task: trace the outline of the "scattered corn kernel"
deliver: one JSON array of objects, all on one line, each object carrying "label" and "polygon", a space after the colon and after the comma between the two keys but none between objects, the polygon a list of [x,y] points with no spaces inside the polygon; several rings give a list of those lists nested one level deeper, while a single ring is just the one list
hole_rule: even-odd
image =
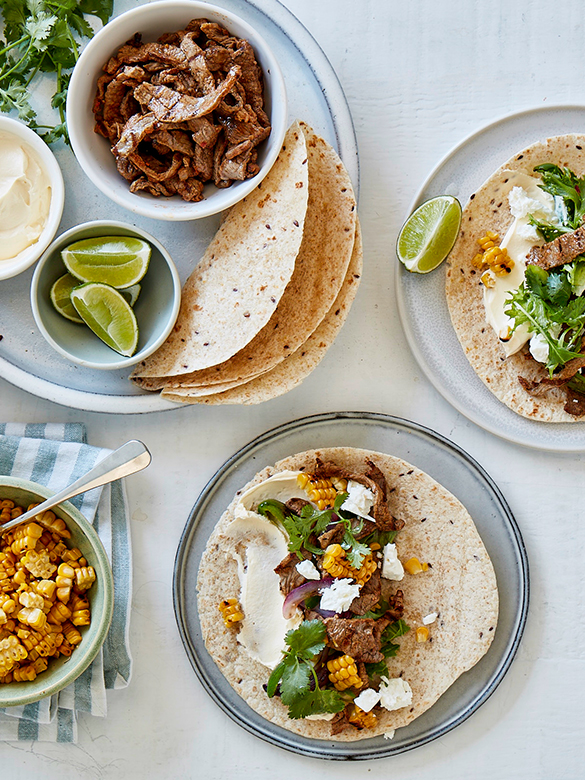
[{"label": "scattered corn kernel", "polygon": [[417,574],[428,570],[428,564],[422,564],[417,557],[412,557],[407,561],[403,564],[404,568],[408,573],[413,574]]},{"label": "scattered corn kernel", "polygon": [[337,690],[342,691],[350,687],[359,688],[363,687],[363,682],[358,674],[357,666],[353,658],[348,655],[344,655],[327,662],[327,667],[330,673],[329,679]]},{"label": "scattered corn kernel", "polygon": [[425,626],[421,626],[416,629],[416,641],[419,643],[423,643],[427,641],[429,637],[429,629]]},{"label": "scattered corn kernel", "polygon": [[235,623],[243,620],[244,615],[236,598],[230,598],[222,600],[218,607],[223,617],[225,625],[229,627]]},{"label": "scattered corn kernel", "polygon": [[349,710],[348,721],[358,728],[372,728],[376,726],[377,722],[377,716],[372,712],[365,712],[360,707],[355,704],[352,704]]}]

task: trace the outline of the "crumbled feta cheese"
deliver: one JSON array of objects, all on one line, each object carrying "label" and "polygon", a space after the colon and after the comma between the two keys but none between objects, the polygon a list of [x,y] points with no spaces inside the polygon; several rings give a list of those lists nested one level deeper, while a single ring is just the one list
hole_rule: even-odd
[{"label": "crumbled feta cheese", "polygon": [[321,609],[338,613],[348,610],[353,599],[359,596],[360,586],[348,578],[336,579],[334,584],[325,590],[321,597],[320,605]]},{"label": "crumbled feta cheese", "polygon": [[539,235],[537,230],[535,226],[529,223],[524,224],[520,222],[516,229],[517,234],[521,237],[527,239],[537,242],[541,240],[541,236]]},{"label": "crumbled feta cheese", "polygon": [[429,625],[435,622],[438,616],[438,613],[434,612],[427,615],[422,619],[423,625]]},{"label": "crumbled feta cheese", "polygon": [[534,359],[539,362],[544,364],[547,362],[549,354],[549,346],[545,337],[540,333],[535,333],[531,338],[529,344],[529,350]]},{"label": "crumbled feta cheese", "polygon": [[397,555],[396,545],[392,543],[387,543],[384,548],[384,556],[381,574],[384,578],[398,581],[403,579],[404,575],[404,569]]},{"label": "crumbled feta cheese", "polygon": [[543,202],[530,197],[522,187],[516,186],[511,189],[508,196],[511,215],[517,219],[522,219],[530,214],[535,215],[539,215],[544,218],[547,222],[554,224],[558,224],[558,218],[555,209],[555,204],[554,199],[550,194],[543,192],[542,197]]},{"label": "crumbled feta cheese", "polygon": [[347,487],[348,496],[344,502],[341,508],[358,516],[375,522],[375,519],[368,514],[374,502],[374,497],[372,491],[361,484],[349,479]]},{"label": "crumbled feta cheese", "polygon": [[308,580],[317,580],[321,579],[320,573],[311,561],[306,559],[297,564],[296,568],[299,573]]},{"label": "crumbled feta cheese", "polygon": [[395,729],[393,729],[389,731],[384,733],[383,735],[384,739],[392,740],[395,735]]},{"label": "crumbled feta cheese", "polygon": [[354,699],[354,703],[365,712],[369,712],[380,700],[380,693],[371,687],[363,691]]},{"label": "crumbled feta cheese", "polygon": [[382,676],[382,682],[379,689],[380,697],[380,704],[385,708],[391,711],[396,710],[409,705],[412,703],[412,690],[408,682],[400,678],[389,679]]}]

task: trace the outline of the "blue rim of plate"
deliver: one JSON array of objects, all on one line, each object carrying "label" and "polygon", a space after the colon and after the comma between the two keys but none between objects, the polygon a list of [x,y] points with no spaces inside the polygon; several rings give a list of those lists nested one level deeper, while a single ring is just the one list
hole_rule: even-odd
[{"label": "blue rim of plate", "polygon": [[[417,423],[379,413],[343,411],[314,415],[289,422],[273,428],[244,446],[225,462],[203,489],[191,512],[179,542],[173,573],[173,602],[179,633],[193,670],[206,691],[215,702],[233,721],[252,734],[276,746],[302,755],[331,760],[367,760],[401,754],[441,737],[469,718],[493,693],[509,669],[517,652],[526,623],[529,601],[529,566],[523,539],[511,510],[500,490],[483,468],[464,450],[441,435]],[[344,445],[341,430],[356,425],[359,432],[362,426],[371,426],[373,431],[388,434],[408,448],[408,436],[436,453],[438,468],[447,455],[460,465],[459,471],[451,476],[454,486],[470,479],[470,486],[479,485],[493,508],[489,519],[482,518],[483,529],[475,516],[476,524],[489,550],[499,580],[498,568],[506,575],[506,589],[499,587],[501,610],[493,645],[478,664],[459,678],[432,707],[407,726],[397,730],[398,741],[378,737],[354,742],[339,742],[309,739],[274,725],[254,712],[229,685],[205,649],[197,616],[195,583],[200,557],[210,533],[220,516],[209,507],[217,492],[225,491],[221,505],[225,509],[236,491],[225,483],[232,477],[240,487],[265,466],[261,451],[283,442],[281,458],[300,449],[285,449],[288,439],[330,425],[338,445],[314,443],[313,447],[336,446],[360,446],[366,449],[376,449],[360,438],[359,443]],[[487,658],[493,669],[466,706],[445,721],[431,724],[442,702],[458,696],[476,670],[486,669]],[[511,592],[509,571],[503,559],[504,554],[515,560],[518,596],[511,605],[505,601]],[[484,532],[494,525],[496,516],[506,533],[487,542]],[[431,722],[424,732],[418,735],[411,734],[414,725],[424,720]],[[501,622],[503,613],[508,625],[505,637],[501,640]],[[425,471],[424,464],[413,458],[412,463]],[[510,542],[506,551],[501,545],[502,540]],[[402,453],[392,453],[407,460]]]},{"label": "blue rim of plate", "polygon": [[[305,62],[313,74],[328,110],[335,135],[337,150],[350,175],[358,199],[360,186],[360,169],[356,133],[348,102],[338,77],[325,53],[313,36],[296,16],[278,0],[239,0],[243,4],[252,7],[278,29]],[[110,394],[81,390],[59,385],[41,377],[35,376],[4,358],[0,357],[0,376],[20,389],[42,398],[67,407],[87,411],[120,414],[137,414],[180,409],[186,405],[162,399],[159,393],[146,393],[122,395],[114,393]],[[214,0],[218,6],[231,5],[224,0]]]},{"label": "blue rim of plate", "polygon": [[[444,339],[436,340],[436,353],[430,354],[419,342],[416,336],[417,324],[412,316],[404,286],[405,279],[411,276],[396,258],[394,278],[398,311],[407,342],[419,366],[433,386],[455,409],[477,425],[497,436],[525,447],[558,452],[581,452],[585,450],[585,421],[566,423],[547,423],[525,418],[511,410],[490,393],[468,363],[459,344],[447,310],[448,326],[463,358],[462,364],[448,372],[438,361],[438,352],[444,349]],[[565,112],[580,112],[585,118],[585,104],[567,103],[532,107],[504,115],[481,126],[467,135],[443,155],[419,187],[410,204],[405,219],[426,199],[442,193],[434,191],[435,181],[452,167],[458,167],[457,158],[467,148],[486,136],[495,135],[500,129],[541,117],[553,117],[550,121],[554,126],[554,114]],[[579,121],[572,128],[552,129],[524,141],[523,145],[512,145],[501,153],[472,189],[465,193],[467,198],[501,165],[521,149],[546,137],[579,131]],[[465,376],[460,382],[468,382],[473,389],[478,402],[475,409],[460,391],[460,386],[450,384],[450,375]],[[441,293],[444,298],[444,265],[428,276],[441,281]],[[493,157],[493,150],[488,144],[488,152]],[[437,338],[436,326],[433,335]]]}]

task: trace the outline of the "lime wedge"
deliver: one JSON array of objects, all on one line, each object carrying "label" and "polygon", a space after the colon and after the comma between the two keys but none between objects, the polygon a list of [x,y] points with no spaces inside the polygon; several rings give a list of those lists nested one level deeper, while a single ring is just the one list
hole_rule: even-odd
[{"label": "lime wedge", "polygon": [[461,205],[455,197],[444,195],[428,200],[415,210],[403,226],[398,237],[396,251],[399,259],[409,271],[417,273],[428,273],[440,265],[452,249],[458,234],[461,221]]},{"label": "lime wedge", "polygon": [[68,246],[61,253],[66,269],[81,282],[102,282],[118,289],[133,286],[143,278],[147,270],[151,254],[151,246],[145,241],[131,236],[112,236],[83,239]]},{"label": "lime wedge", "polygon": [[120,291],[121,293],[130,306],[133,308],[140,294],[141,290],[141,284],[136,284],[132,286],[121,290]]},{"label": "lime wedge", "polygon": [[50,292],[50,299],[56,311],[61,315],[67,319],[74,322],[83,324],[83,321],[78,314],[73,305],[70,298],[70,293],[75,287],[79,285],[79,280],[68,273],[58,279],[53,285]]},{"label": "lime wedge", "polygon": [[132,356],[137,348],[139,333],[136,318],[132,309],[120,292],[108,285],[101,283],[87,283],[75,288],[71,293],[71,300],[76,310],[83,320],[102,341],[117,352],[125,356]]}]

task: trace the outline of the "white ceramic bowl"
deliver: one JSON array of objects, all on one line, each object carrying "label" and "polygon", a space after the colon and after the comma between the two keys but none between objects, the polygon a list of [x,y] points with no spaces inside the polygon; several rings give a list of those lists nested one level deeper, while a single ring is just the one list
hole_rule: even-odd
[{"label": "white ceramic bowl", "polygon": [[20,121],[4,116],[0,116],[0,133],[8,133],[14,136],[27,146],[33,153],[39,165],[46,171],[52,191],[48,217],[42,233],[36,241],[13,258],[0,261],[0,280],[11,278],[29,268],[41,256],[56,234],[62,215],[64,203],[64,185],[61,170],[53,154],[45,142],[32,130]]},{"label": "white ceramic bowl", "polygon": [[[67,104],[67,121],[72,147],[79,163],[90,180],[108,197],[131,212],[152,218],[167,220],[191,220],[209,216],[230,207],[250,193],[264,178],[278,156],[287,127],[287,108],[284,81],[278,63],[262,37],[246,22],[228,11],[206,3],[189,0],[162,0],[137,7],[112,20],[90,41],[78,60],[69,85]],[[145,42],[156,40],[162,33],[184,29],[188,22],[196,18],[205,18],[221,24],[238,37],[247,39],[253,48],[264,75],[265,110],[270,118],[272,129],[269,138],[259,146],[258,164],[261,168],[257,175],[244,181],[235,182],[228,188],[220,189],[211,184],[205,185],[204,200],[196,203],[185,202],[178,196],[156,198],[147,193],[130,193],[128,182],[118,173],[108,141],[93,131],[95,123],[92,108],[98,78],[105,63],[129,39],[137,32],[141,33]]]},{"label": "white ceramic bowl", "polygon": [[[177,270],[169,254],[156,238],[140,228],[125,223],[108,221],[93,221],[74,227],[59,236],[48,248],[36,267],[31,284],[31,304],[34,317],[39,330],[50,345],[64,357],[84,367],[110,370],[130,367],[154,352],[168,337],[178,316],[181,296],[181,285]],[[130,357],[124,357],[107,346],[86,325],[68,321],[54,309],[50,299],[50,291],[54,282],[66,272],[61,256],[62,249],[76,241],[91,237],[117,235],[134,236],[145,240],[153,247],[148,271],[140,283],[142,288],[134,308],[140,333],[137,353]]]}]

